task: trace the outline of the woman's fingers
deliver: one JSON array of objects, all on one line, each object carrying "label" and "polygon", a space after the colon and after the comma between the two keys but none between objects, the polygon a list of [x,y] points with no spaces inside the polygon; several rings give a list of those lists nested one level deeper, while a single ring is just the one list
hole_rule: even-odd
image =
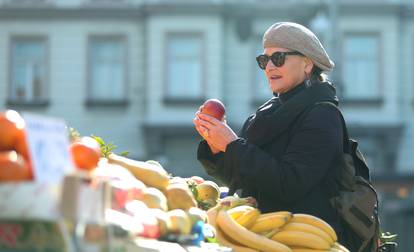
[{"label": "woman's fingers", "polygon": [[195,127],[197,131],[200,135],[204,137],[204,138],[209,136],[209,130],[203,126],[198,124],[195,124]]},{"label": "woman's fingers", "polygon": [[202,120],[198,120],[198,125],[202,126],[207,129],[210,130],[215,127],[218,125],[216,125],[211,123],[211,122],[201,119]]},{"label": "woman's fingers", "polygon": [[222,121],[220,121],[213,117],[202,113],[201,113],[197,115],[199,116],[198,117],[204,121],[205,121],[211,124],[212,125],[216,125],[220,123]]},{"label": "woman's fingers", "polygon": [[226,133],[226,127],[222,124],[225,122],[220,121],[215,118],[211,116],[196,112],[195,119],[194,117],[193,122],[198,132],[203,138],[207,139],[207,138],[214,143],[217,141],[217,137]]},{"label": "woman's fingers", "polygon": [[200,117],[196,116],[193,120],[193,122],[196,127],[197,129],[197,127],[201,127],[206,130],[208,130],[211,125],[211,124],[206,121],[201,119]]}]

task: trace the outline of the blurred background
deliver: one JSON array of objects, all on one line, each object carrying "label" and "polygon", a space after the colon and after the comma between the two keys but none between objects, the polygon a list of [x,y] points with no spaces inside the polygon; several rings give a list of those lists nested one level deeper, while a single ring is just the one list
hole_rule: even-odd
[{"label": "blurred background", "polygon": [[336,64],[336,68],[329,76],[337,89],[340,103],[352,137],[358,140],[372,171],[373,181],[380,194],[380,211],[384,230],[399,234],[399,251],[412,251],[414,230],[414,76],[414,0],[301,0],[202,0],[0,0],[0,110],[12,109],[63,118],[68,126],[76,128],[82,135],[94,134],[118,146],[119,151],[129,150],[130,157],[142,160],[153,159],[160,161],[169,172],[179,176],[206,175],[196,160],[196,149],[200,139],[193,127],[192,120],[197,109],[208,98],[219,98],[227,107],[227,122],[237,131],[249,114],[253,113],[259,105],[271,97],[263,72],[256,65],[255,56],[262,52],[261,38],[264,32],[270,25],[278,21],[291,21],[298,22],[312,29],[319,37]]}]

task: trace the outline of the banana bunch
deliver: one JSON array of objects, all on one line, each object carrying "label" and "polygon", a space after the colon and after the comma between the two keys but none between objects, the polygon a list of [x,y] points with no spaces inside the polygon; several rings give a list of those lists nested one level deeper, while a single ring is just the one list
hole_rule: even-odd
[{"label": "banana bunch", "polygon": [[341,252],[350,252],[337,241],[337,236],[333,228],[328,223],[317,217],[307,214],[302,214],[298,213],[296,214],[292,214],[290,219],[283,225],[279,227],[279,229],[270,239],[280,242],[290,247],[295,252],[318,251]]},{"label": "banana bunch", "polygon": [[210,209],[207,213],[209,217],[209,223],[216,227],[218,242],[224,246],[230,247],[235,251],[245,252],[259,251],[292,252],[350,252],[346,248],[337,241],[337,236],[333,228],[327,223],[321,219],[308,214],[293,214],[287,211],[281,211],[263,214],[256,208],[251,206],[241,205],[234,204],[231,208],[225,208],[218,206],[214,209]]},{"label": "banana bunch", "polygon": [[308,214],[293,214],[287,211],[279,211],[260,215],[250,229],[251,231],[265,236],[274,241],[276,241],[288,246],[295,252],[318,251],[345,252],[349,252],[346,248],[337,242],[337,236],[333,228],[327,223],[321,219]]},{"label": "banana bunch", "polygon": [[[250,231],[247,227],[252,227],[260,215],[259,209],[243,204],[246,200],[245,198],[233,198],[228,201],[232,203],[219,204],[215,207],[208,210],[207,212],[209,224],[210,224],[216,228],[216,238],[219,244],[233,249],[234,252],[256,252],[260,251],[269,252],[273,251],[278,252],[292,252],[292,250],[287,246]],[[241,225],[232,218],[237,216]]]}]

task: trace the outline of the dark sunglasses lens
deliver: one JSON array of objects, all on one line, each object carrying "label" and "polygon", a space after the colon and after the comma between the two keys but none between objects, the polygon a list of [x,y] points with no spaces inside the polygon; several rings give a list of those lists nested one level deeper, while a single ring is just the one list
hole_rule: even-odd
[{"label": "dark sunglasses lens", "polygon": [[264,70],[265,68],[266,70],[266,66],[269,60],[269,57],[266,55],[260,55],[256,57],[256,61],[257,61],[259,67]]},{"label": "dark sunglasses lens", "polygon": [[285,61],[285,54],[284,54],[280,52],[276,52],[271,55],[271,60],[273,64],[277,67],[279,67],[283,66],[283,65]]}]

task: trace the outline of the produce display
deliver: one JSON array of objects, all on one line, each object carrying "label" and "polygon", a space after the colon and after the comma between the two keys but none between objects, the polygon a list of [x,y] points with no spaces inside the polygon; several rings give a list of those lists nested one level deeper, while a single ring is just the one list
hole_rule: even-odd
[{"label": "produce display", "polygon": [[[282,211],[261,214],[254,197],[241,198],[237,196],[222,196],[224,187],[220,187],[213,181],[206,180],[198,176],[183,178],[169,174],[160,163],[154,160],[141,161],[132,159],[122,155],[113,153],[113,148],[98,137],[82,137],[71,129],[71,142],[68,152],[78,173],[87,176],[91,189],[102,183],[108,183],[111,188],[110,208],[105,212],[107,223],[116,224],[130,234],[133,239],[142,237],[183,244],[199,246],[204,243],[216,243],[220,246],[231,248],[234,252],[251,252],[255,251],[276,252],[308,252],[312,251],[349,252],[345,247],[338,243],[336,233],[328,223],[312,215]],[[24,121],[16,111],[7,111],[0,114],[0,182],[30,181],[34,179],[24,130]],[[209,113],[222,121],[224,114],[224,106],[218,100],[209,100],[203,106],[203,113]]]}]

